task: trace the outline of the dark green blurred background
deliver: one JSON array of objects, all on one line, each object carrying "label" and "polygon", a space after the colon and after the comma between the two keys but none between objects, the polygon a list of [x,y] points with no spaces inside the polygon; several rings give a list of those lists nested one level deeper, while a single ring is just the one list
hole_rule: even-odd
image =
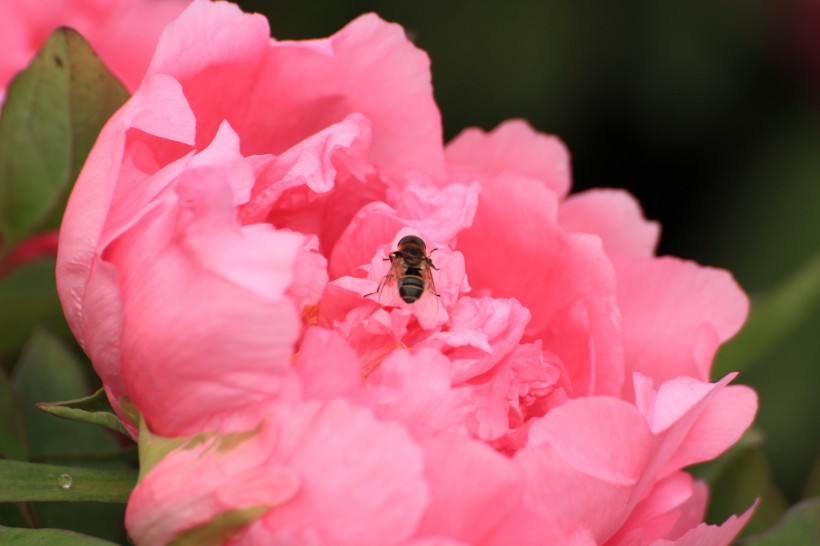
[{"label": "dark green blurred background", "polygon": [[[662,222],[663,232],[659,253],[676,255],[732,270],[742,285],[755,297],[775,287],[820,250],[820,2],[812,0],[708,0],[555,1],[453,2],[437,1],[329,1],[280,2],[240,0],[244,9],[266,13],[274,36],[283,40],[329,36],[357,15],[370,10],[403,25],[416,44],[431,56],[435,94],[441,108],[447,140],[468,125],[489,129],[511,116],[525,118],[541,131],[560,135],[572,151],[575,190],[599,186],[626,188],[639,198],[648,217]],[[774,346],[745,361],[739,381],[756,387],[762,403],[758,419],[777,484],[791,503],[800,498],[820,447],[820,304],[814,296],[798,326]]]}]

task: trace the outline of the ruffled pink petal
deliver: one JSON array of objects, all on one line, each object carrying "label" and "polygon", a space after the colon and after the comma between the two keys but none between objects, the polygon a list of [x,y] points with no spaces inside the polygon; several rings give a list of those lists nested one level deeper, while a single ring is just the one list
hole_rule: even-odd
[{"label": "ruffled pink petal", "polygon": [[461,297],[451,311],[447,331],[434,334],[423,342],[421,346],[435,346],[441,349],[452,362],[453,378],[454,384],[461,383],[486,372],[514,349],[520,340],[530,316],[529,312],[515,300],[509,299],[477,298]]},{"label": "ruffled pink petal", "polygon": [[[435,248],[432,243],[450,245],[458,233],[472,223],[478,201],[478,186],[474,184],[468,185],[453,184],[442,190],[428,177],[415,177],[403,190],[394,190],[391,201],[397,203],[396,209],[382,202],[370,203],[361,208],[339,238],[330,259],[330,274],[332,278],[348,275],[371,259],[373,250],[381,246],[398,231],[405,227],[422,234],[430,252]],[[396,250],[394,245],[385,252]]]},{"label": "ruffled pink petal", "polygon": [[[705,391],[701,396],[709,401],[688,432],[683,442],[667,464],[671,468],[680,468],[715,458],[735,443],[752,424],[757,408],[757,396],[753,390],[744,386],[722,386],[734,376],[728,377],[711,387],[715,392]],[[654,413],[658,421],[664,419],[659,414],[680,412],[680,406],[686,407],[699,398],[691,392],[704,388],[695,385],[696,380],[682,377],[663,384],[659,390]],[[680,402],[683,397],[689,397],[689,404]]]},{"label": "ruffled pink petal", "polygon": [[567,231],[595,234],[602,239],[607,254],[621,254],[639,257],[649,257],[653,255],[660,235],[660,224],[648,221],[643,216],[640,206],[634,197],[622,190],[594,189],[570,196],[564,201],[559,209],[558,223]]},{"label": "ruffled pink petal", "polygon": [[566,373],[560,361],[553,354],[543,352],[541,343],[523,344],[518,346],[510,357],[511,385],[507,395],[510,403],[510,426],[520,427],[533,417],[541,417],[551,408],[566,402],[560,394],[563,388],[568,388]]},{"label": "ruffled pink petal", "polygon": [[[406,221],[398,216],[395,210],[384,202],[374,202],[366,205],[359,210],[336,242],[329,260],[329,274],[331,279],[337,279],[344,276],[353,274],[371,261],[375,252],[381,247],[385,247],[387,242],[393,240],[398,232],[406,227]],[[395,247],[384,249],[382,258],[394,251]]]},{"label": "ruffled pink petal", "polygon": [[361,384],[359,359],[347,342],[336,331],[312,326],[305,332],[294,367],[301,380],[302,396],[306,399],[328,400],[341,395],[349,394]]},{"label": "ruffled pink petal", "polygon": [[[275,406],[258,433],[232,449],[214,449],[205,444],[188,450],[176,450],[164,458],[136,488],[129,505],[126,522],[130,534],[138,545],[164,545],[179,532],[207,523],[220,513],[253,506],[270,506],[267,513],[232,539],[229,544],[306,544],[312,539],[328,545],[382,545],[401,544],[409,538],[421,516],[428,499],[427,487],[423,480],[424,455],[400,426],[377,421],[367,410],[354,407],[341,399],[324,404],[314,403]],[[174,518],[168,518],[168,509],[173,510]]]},{"label": "ruffled pink petal", "polygon": [[507,174],[483,182],[477,214],[472,226],[459,234],[458,247],[465,256],[468,277],[475,294],[515,298],[533,313],[525,334],[543,340],[546,348],[560,358],[566,367],[576,396],[596,393],[612,395],[621,391],[623,366],[619,318],[615,300],[615,274],[598,237],[584,234],[566,234],[556,224],[557,196],[538,181]]},{"label": "ruffled pink petal", "polygon": [[[342,153],[363,160],[370,145],[370,122],[360,114],[354,112],[340,122],[327,127],[296,144],[265,164],[263,169],[258,174],[251,201],[244,205],[240,212],[241,223],[252,223],[266,220],[277,203],[287,192],[305,188],[306,194],[298,205],[302,208],[334,189],[339,168],[338,163]],[[293,212],[295,198],[293,196],[281,203],[274,214],[275,219],[282,212]],[[315,234],[321,232],[321,228],[315,228]]]},{"label": "ruffled pink petal", "polygon": [[748,311],[748,299],[727,271],[703,267],[671,257],[654,259],[633,259],[623,258],[614,260],[618,277],[618,296],[622,317],[624,347],[628,374],[634,371],[650,376],[657,382],[662,382],[677,376],[686,375],[707,381],[713,357],[718,345],[735,334],[744,322]]},{"label": "ruffled pink petal", "polygon": [[[107,250],[105,258],[119,267],[125,319],[122,336],[122,368],[131,396],[155,431],[163,435],[193,434],[205,427],[219,427],[220,415],[257,406],[280,391],[299,330],[298,312],[284,294],[292,280],[293,264],[303,245],[303,236],[277,231],[267,226],[238,227],[233,218],[233,196],[225,172],[202,168],[187,172],[178,182],[178,195],[169,194]],[[190,403],[197,399],[208,403]]]},{"label": "ruffled pink petal", "polygon": [[425,477],[430,486],[430,502],[416,531],[417,536],[434,535],[444,536],[470,544],[482,544],[522,504],[523,486],[520,473],[511,461],[480,442],[457,436],[440,436],[429,439],[424,445],[427,463]]},{"label": "ruffled pink petal", "polygon": [[459,390],[469,393],[470,402],[465,419],[468,431],[477,438],[487,442],[491,442],[497,440],[510,431],[511,427],[510,417],[511,413],[510,393],[513,382],[513,373],[509,362],[505,362],[495,367],[492,371],[460,385]]},{"label": "ruffled pink petal", "polygon": [[437,536],[435,537],[428,537],[417,539],[413,539],[405,543],[405,546],[470,546],[470,544],[442,536]]},{"label": "ruffled pink petal", "polygon": [[400,191],[395,190],[389,194],[391,201],[396,204],[397,214],[415,228],[436,240],[449,243],[455,240],[458,232],[472,224],[477,209],[480,187],[478,183],[464,184],[451,183],[443,187],[435,182],[428,174],[408,173],[407,182]]},{"label": "ruffled pink petal", "polygon": [[[220,124],[226,120],[245,138],[244,115],[238,114],[242,105],[247,103],[247,96],[255,81],[269,45],[269,28],[264,15],[243,13],[236,5],[226,2],[211,2],[207,0],[195,0],[175,22],[168,27],[159,40],[148,74],[167,74],[180,82],[197,120],[196,146],[201,149],[212,140]],[[265,153],[271,150],[261,150],[257,153]]]},{"label": "ruffled pink petal", "polygon": [[657,464],[661,465],[661,475],[666,475],[683,467],[714,458],[739,439],[752,422],[757,408],[757,400],[754,391],[746,387],[725,387],[736,374],[730,374],[717,383],[712,384],[687,377],[681,377],[665,382],[656,392],[645,378],[636,381],[637,408],[644,414],[651,429],[659,437]]},{"label": "ruffled pink petal", "polygon": [[362,113],[372,123],[372,146],[368,155],[370,162],[389,172],[400,173],[409,169],[421,169],[438,175],[444,171],[440,115],[433,99],[427,55],[413,46],[398,25],[386,23],[373,13],[355,19],[329,39],[303,42],[276,42],[272,44],[255,93],[251,112],[263,110],[269,114],[263,120],[253,115],[245,134],[264,136],[271,144],[275,153],[323,127],[339,121],[352,112]]},{"label": "ruffled pink petal", "polygon": [[[142,137],[135,139],[128,138],[138,133],[146,138],[176,139],[182,142],[193,139],[194,120],[180,87],[173,79],[163,76],[148,79],[127,105],[113,116],[102,130],[97,144],[92,150],[75,186],[64,214],[60,235],[56,275],[58,292],[70,327],[109,388],[112,405],[118,407],[116,398],[127,393],[120,371],[120,333],[122,326],[122,304],[118,284],[117,272],[101,261],[99,256],[106,242],[143,214],[145,208],[182,170],[184,162],[173,163],[166,171],[147,181],[142,170],[150,163],[152,173],[161,167],[155,162],[156,150],[142,156],[139,168],[129,171],[133,163],[124,159]],[[154,115],[157,104],[165,105],[169,109],[165,117]],[[141,131],[125,133],[130,128],[139,128]],[[173,147],[167,151],[172,154],[179,150]]]},{"label": "ruffled pink petal", "polygon": [[740,516],[730,516],[722,525],[708,525],[704,523],[689,531],[681,537],[675,540],[666,540],[664,539],[653,542],[650,546],[725,546],[730,545],[746,524],[752,515],[757,505],[757,502]]},{"label": "ruffled pink petal", "polygon": [[[613,534],[627,518],[641,495],[640,485],[652,456],[653,438],[644,420],[634,407],[617,399],[603,398],[587,398],[571,401],[551,411],[531,427],[528,446],[514,454],[514,460],[524,474],[527,507],[561,524],[562,529],[583,528],[589,530],[596,540],[601,542]],[[557,504],[553,499],[562,499]]]},{"label": "ruffled pink petal", "polygon": [[[104,205],[107,209],[104,230],[96,244],[100,249],[140,217],[153,200],[169,187],[173,181],[185,169],[193,155],[190,151],[194,138],[196,121],[178,82],[167,75],[148,76],[133,97],[109,122],[99,138],[99,142],[123,142],[124,149],[112,165],[102,165],[116,177],[111,181],[112,195]],[[71,196],[98,190],[99,181],[95,180],[91,169],[98,166],[99,160],[91,154]],[[66,212],[74,213],[71,204]],[[80,214],[89,214],[84,207]],[[101,204],[95,203],[98,210]],[[91,180],[85,182],[87,175]]]},{"label": "ruffled pink petal", "polygon": [[490,537],[479,544],[483,546],[538,546],[549,545],[574,546],[595,546],[599,544],[588,530],[583,528],[577,528],[568,529],[560,522],[556,522],[541,514],[536,513],[525,507],[511,513],[493,533]]},{"label": "ruffled pink petal", "polygon": [[[115,138],[104,138],[91,152],[88,163],[75,187],[65,212],[59,239],[56,272],[57,289],[67,321],[79,343],[92,357],[99,351],[90,346],[87,337],[93,335],[87,329],[85,308],[89,294],[88,290],[95,267],[97,239],[105,221],[106,204],[115,181],[110,171],[122,153],[122,141]],[[93,294],[95,301],[114,313],[110,316],[115,320],[120,315],[116,311],[119,305],[115,274],[109,271],[97,273],[105,277],[98,280],[103,289]],[[103,129],[103,136],[113,136],[114,128],[110,126]]]},{"label": "ruffled pink petal", "polygon": [[296,304],[298,308],[305,310],[318,304],[328,282],[327,261],[318,251],[318,241],[314,236],[303,243],[303,251],[298,253],[293,264],[293,272],[292,281],[286,293]]},{"label": "ruffled pink petal", "polygon": [[221,120],[226,119],[242,134],[245,154],[280,153],[308,137],[356,112],[363,114],[372,124],[373,143],[369,153],[370,161],[388,171],[400,173],[407,169],[420,168],[439,173],[443,170],[440,116],[433,100],[427,56],[408,41],[400,27],[386,23],[373,14],[362,16],[328,39],[303,42],[270,42],[267,22],[262,16],[244,14],[234,5],[196,1],[161,38],[149,73],[169,73],[182,82],[198,120],[198,142],[209,141]]},{"label": "ruffled pink petal", "polygon": [[480,176],[491,177],[508,172],[515,173],[541,182],[548,188],[559,196],[565,196],[570,186],[570,174],[569,155],[565,146],[558,138],[536,132],[525,120],[511,120],[502,123],[489,133],[473,128],[464,130],[446,147],[446,160],[451,170],[472,173]]},{"label": "ruffled pink petal", "polygon": [[210,444],[220,440],[210,440],[188,449],[177,449],[162,459],[135,488],[130,497],[126,513],[126,526],[135,545],[156,546],[168,544],[179,534],[187,530],[210,523],[212,519],[225,512],[257,507],[275,507],[292,500],[300,488],[300,477],[294,470],[270,460],[271,443],[275,441],[275,431],[269,426],[264,426],[257,434],[231,449],[218,448]]},{"label": "ruffled pink petal", "polygon": [[680,537],[691,529],[699,525],[704,519],[708,502],[709,492],[707,484],[702,481],[693,481],[693,493],[686,502],[681,505],[679,509],[680,514],[675,526],[668,534],[666,538],[676,539]]},{"label": "ruffled pink petal", "polygon": [[428,487],[423,477],[425,456],[401,426],[376,420],[369,411],[352,406],[342,400],[334,400],[316,410],[310,405],[300,408],[283,408],[276,417],[281,429],[271,461],[287,465],[300,476],[301,489],[293,501],[268,513],[252,532],[259,533],[259,539],[246,544],[275,544],[277,540],[290,539],[292,544],[309,543],[299,539],[313,536],[322,544],[333,546],[362,545],[382,546],[401,544],[411,536],[421,517],[429,498]]},{"label": "ruffled pink petal", "polygon": [[468,392],[451,390],[451,373],[449,360],[436,351],[427,349],[412,353],[402,350],[393,351],[380,365],[377,386],[369,392],[368,403],[379,417],[401,422],[411,430],[422,431],[427,435],[445,432],[452,434],[464,429],[462,408],[469,407]]},{"label": "ruffled pink petal", "polygon": [[[605,546],[640,546],[660,538],[667,538],[681,520],[682,507],[691,501],[693,497],[697,497],[691,476],[683,472],[678,472],[656,483],[648,495],[638,503],[627,520],[614,536],[607,541]],[[701,512],[698,522],[703,521]]]}]

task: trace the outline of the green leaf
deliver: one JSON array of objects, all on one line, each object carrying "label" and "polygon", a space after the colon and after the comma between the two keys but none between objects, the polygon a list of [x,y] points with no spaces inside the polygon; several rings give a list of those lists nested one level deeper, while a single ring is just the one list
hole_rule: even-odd
[{"label": "green leaf", "polygon": [[[228,452],[236,448],[244,442],[259,434],[261,425],[254,429],[247,431],[223,434],[213,433],[203,433],[193,436],[187,436],[169,438],[156,435],[150,429],[144,419],[136,413],[134,418],[139,422],[139,439],[138,443],[140,464],[140,480],[166,456],[175,449],[192,449],[202,444],[206,444],[207,448],[223,453]],[[120,398],[120,406],[127,409],[123,410],[130,415],[135,411],[130,402],[125,398]]]},{"label": "green leaf", "polygon": [[59,28],[52,33],[28,68],[22,72],[10,83],[0,119],[0,232],[7,243],[19,241],[38,230],[59,226],[66,199],[83,164],[104,123],[128,99],[128,93],[122,85],[106,68],[83,37],[73,29]]},{"label": "green leaf", "polygon": [[738,546],[816,546],[820,537],[820,497],[801,502],[793,506],[783,517],[777,525],[768,531],[759,535],[748,537],[738,542]]},{"label": "green leaf", "polygon": [[804,498],[820,497],[820,457],[818,457],[815,462],[813,467],[808,476],[805,487],[804,494]]},{"label": "green leaf", "polygon": [[55,283],[55,259],[41,259],[26,264],[14,270],[0,280],[0,354],[5,354],[18,349],[31,335],[33,330],[39,326],[68,337],[69,332],[57,294]]},{"label": "green leaf", "polygon": [[5,372],[0,368],[0,456],[10,459],[23,461],[28,459],[28,442],[22,409],[18,398],[6,376]]},{"label": "green leaf", "polygon": [[731,464],[736,461],[739,456],[751,449],[760,448],[765,444],[765,438],[763,433],[760,429],[753,427],[743,434],[739,440],[716,459],[695,465],[688,468],[688,471],[695,477],[699,479],[704,480],[712,486]]},{"label": "green leaf", "polygon": [[65,402],[38,403],[36,407],[50,414],[70,420],[100,425],[104,426],[128,436],[128,432],[110,405],[104,389],[102,388],[90,396]]},{"label": "green leaf", "polygon": [[139,469],[139,479],[140,481],[169,453],[175,449],[189,444],[195,440],[191,437],[182,437],[168,438],[156,435],[150,430],[147,424],[136,411],[135,407],[131,405],[130,401],[123,397],[119,401],[120,405],[129,416],[138,423],[139,429],[139,434],[138,445],[140,466]]},{"label": "green leaf", "polygon": [[820,252],[783,283],[767,294],[754,298],[749,318],[745,326],[737,336],[721,348],[713,367],[712,376],[718,378],[732,371],[746,370],[756,363],[765,361],[768,352],[789,334],[820,302]]},{"label": "green leaf", "polygon": [[8,546],[116,546],[115,543],[94,537],[60,529],[23,529],[0,526],[0,544]]},{"label": "green leaf", "polygon": [[272,507],[264,506],[253,506],[222,513],[214,517],[211,521],[204,525],[184,532],[179,535],[168,546],[218,546],[222,544],[233,535],[249,524],[253,522],[266,513]]},{"label": "green leaf", "polygon": [[0,460],[0,502],[53,501],[75,502],[86,501],[113,503],[126,503],[137,478],[137,470],[94,469],[88,468],[51,465],[5,460]]},{"label": "green leaf", "polygon": [[722,471],[713,482],[710,488],[710,500],[707,518],[708,522],[719,523],[725,521],[730,515],[742,513],[758,498],[762,499],[750,521],[744,529],[743,534],[759,532],[769,528],[778,521],[788,506],[782,495],[774,486],[769,465],[761,450],[754,448],[738,454]]},{"label": "green leaf", "polygon": [[71,352],[56,337],[38,330],[26,344],[14,371],[13,380],[22,401],[29,437],[31,458],[38,460],[55,460],[61,456],[91,452],[109,452],[118,449],[117,439],[108,431],[81,423],[56,419],[37,409],[35,404],[46,401],[74,399],[85,395],[91,390],[83,367]]}]

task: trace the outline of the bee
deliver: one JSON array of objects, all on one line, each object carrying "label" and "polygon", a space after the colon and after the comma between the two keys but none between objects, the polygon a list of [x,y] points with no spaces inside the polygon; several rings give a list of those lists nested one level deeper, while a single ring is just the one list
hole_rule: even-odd
[{"label": "bee", "polygon": [[406,303],[411,304],[417,301],[423,294],[425,290],[431,291],[436,297],[440,296],[436,291],[431,270],[437,270],[426,250],[426,243],[418,236],[409,235],[404,237],[399,241],[397,250],[391,253],[388,258],[391,263],[391,270],[381,281],[376,291],[365,296],[379,293],[395,279],[400,298]]}]

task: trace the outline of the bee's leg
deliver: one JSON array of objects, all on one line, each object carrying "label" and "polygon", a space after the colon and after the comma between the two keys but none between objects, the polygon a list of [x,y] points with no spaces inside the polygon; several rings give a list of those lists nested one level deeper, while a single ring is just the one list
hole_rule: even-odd
[{"label": "bee's leg", "polygon": [[384,276],[378,285],[376,291],[363,295],[364,298],[377,293],[381,296],[381,293],[386,285],[390,282],[393,277],[393,273],[391,272]]},{"label": "bee's leg", "polygon": [[[439,270],[433,263],[430,257],[428,256],[429,257],[425,257],[425,260],[428,265],[433,269],[435,270]],[[429,253],[431,254],[437,250],[439,249],[434,249]]]},{"label": "bee's leg", "polygon": [[428,271],[427,278],[427,285],[426,289],[430,292],[436,296],[436,312],[438,313],[440,302],[441,295],[437,293],[433,277],[432,272]]},{"label": "bee's leg", "polygon": [[[374,294],[379,293],[383,290],[387,283],[393,276],[392,267],[391,272],[384,276],[381,281],[380,281],[376,291],[363,295],[363,297],[367,297]],[[395,251],[382,260],[387,261],[394,262],[395,254]]]},{"label": "bee's leg", "polygon": [[428,280],[428,288],[436,297],[440,297],[440,294],[437,293],[432,273],[427,274]]}]

